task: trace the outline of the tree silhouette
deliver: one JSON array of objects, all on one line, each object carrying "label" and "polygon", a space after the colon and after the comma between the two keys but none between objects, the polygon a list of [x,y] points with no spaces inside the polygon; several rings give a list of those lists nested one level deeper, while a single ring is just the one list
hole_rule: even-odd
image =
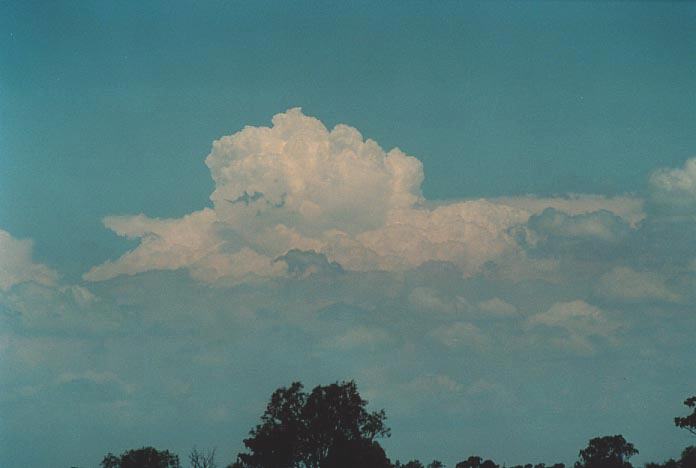
[{"label": "tree silhouette", "polygon": [[385,425],[386,416],[383,410],[370,413],[366,410],[367,401],[361,398],[353,381],[314,387],[310,394],[304,393],[302,383],[296,382],[287,388],[283,387],[273,393],[259,424],[250,431],[250,437],[243,441],[250,453],[240,453],[232,468],[348,468],[358,466],[368,468],[387,468],[392,465],[376,439],[390,436],[390,431]]},{"label": "tree silhouette", "polygon": [[425,468],[423,464],[417,459],[413,459],[415,460],[411,460],[404,464],[397,460],[394,466],[394,468]]},{"label": "tree silhouette", "polygon": [[210,452],[204,453],[198,450],[197,447],[194,447],[189,454],[189,458],[190,468],[216,468],[215,457],[216,449],[212,449]]},{"label": "tree silhouette", "polygon": [[455,465],[455,468],[498,468],[499,465],[495,464],[492,460],[488,459],[484,461],[481,457],[477,456],[470,456],[467,460],[460,462]]},{"label": "tree silhouette", "polygon": [[670,459],[665,462],[661,464],[652,462],[648,463],[645,464],[645,468],[682,468],[682,466],[679,461],[677,461],[673,459]]},{"label": "tree silhouette", "polygon": [[689,446],[684,449],[681,454],[680,464],[684,468],[696,468],[696,446]]},{"label": "tree silhouette", "polygon": [[676,426],[687,430],[696,436],[696,395],[688,398],[684,401],[684,405],[690,408],[694,408],[691,414],[684,417],[675,417],[674,421]]},{"label": "tree silhouette", "polygon": [[166,450],[160,451],[152,447],[143,447],[143,448],[127,451],[123,453],[118,457],[109,452],[100,463],[103,468],[180,468],[180,464],[178,456]]},{"label": "tree silhouette", "polygon": [[629,468],[633,467],[627,459],[638,453],[633,444],[626,441],[622,435],[614,435],[595,438],[590,440],[587,447],[579,452],[580,461],[575,463],[575,468]]},{"label": "tree silhouette", "polygon": [[545,463],[539,463],[535,464],[515,465],[509,468],[565,468],[565,464],[563,463],[556,463],[552,465],[547,466]]},{"label": "tree silhouette", "polygon": [[649,463],[645,465],[645,468],[696,468],[696,446],[689,446],[682,451],[681,456],[679,460],[670,459],[661,464],[659,463]]}]

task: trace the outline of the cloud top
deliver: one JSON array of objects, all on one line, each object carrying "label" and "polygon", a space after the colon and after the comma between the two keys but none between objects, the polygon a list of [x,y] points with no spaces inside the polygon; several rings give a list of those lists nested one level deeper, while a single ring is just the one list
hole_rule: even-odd
[{"label": "cloud top", "polygon": [[380,227],[391,210],[409,208],[420,200],[420,185],[423,179],[422,164],[416,158],[406,155],[396,148],[386,152],[373,140],[365,140],[355,128],[340,124],[330,131],[317,119],[303,114],[298,107],[272,117],[273,127],[247,127],[239,132],[215,141],[206,161],[216,186],[211,196],[219,220],[242,231],[281,224],[292,228],[304,235],[313,236],[327,229],[336,229],[352,234]]}]

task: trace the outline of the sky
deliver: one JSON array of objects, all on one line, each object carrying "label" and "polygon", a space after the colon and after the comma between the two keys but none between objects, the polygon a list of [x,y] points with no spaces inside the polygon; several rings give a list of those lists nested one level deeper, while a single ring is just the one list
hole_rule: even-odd
[{"label": "sky", "polygon": [[24,2],[0,4],[0,455],[0,467],[97,466],[104,454],[149,445],[186,455],[192,446],[217,448],[220,462],[231,462],[274,389],[300,379],[307,387],[353,378],[373,409],[385,408],[393,435],[383,443],[391,459],[439,459],[451,465],[475,453],[501,463],[573,462],[591,437],[621,433],[639,449],[638,463],[674,457],[695,439],[672,425],[686,397],[696,393],[696,234],[696,3],[685,2],[55,2]]}]

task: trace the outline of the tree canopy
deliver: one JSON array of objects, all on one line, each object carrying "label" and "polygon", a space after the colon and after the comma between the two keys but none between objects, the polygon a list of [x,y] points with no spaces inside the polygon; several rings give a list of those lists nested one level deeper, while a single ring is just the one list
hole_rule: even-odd
[{"label": "tree canopy", "polygon": [[489,459],[485,460],[478,456],[470,456],[467,460],[457,463],[455,467],[458,468],[498,468],[499,466]]},{"label": "tree canopy", "polygon": [[684,405],[690,408],[694,408],[691,414],[684,417],[675,417],[674,421],[676,426],[687,430],[696,436],[696,396],[691,396],[684,401]]},{"label": "tree canopy", "polygon": [[240,453],[232,468],[346,468],[358,466],[369,468],[386,468],[392,466],[383,449],[375,439],[390,436],[390,430],[385,425],[386,416],[384,411],[367,412],[367,401],[361,398],[353,381],[315,387],[310,394],[303,392],[303,385],[298,381],[289,386],[278,389],[273,393],[259,424],[250,431],[250,437],[243,441],[250,453]]},{"label": "tree canopy", "polygon": [[103,468],[180,468],[180,464],[178,456],[166,450],[160,451],[152,447],[143,447],[139,449],[129,450],[123,453],[118,457],[109,452],[100,463]]},{"label": "tree canopy", "polygon": [[685,448],[682,452],[679,460],[670,459],[662,463],[650,463],[646,464],[646,468],[696,468],[696,446],[690,446]]},{"label": "tree canopy", "polygon": [[630,468],[633,466],[626,460],[639,452],[633,444],[626,441],[622,435],[614,435],[594,438],[590,440],[587,447],[579,452],[580,461],[575,463],[575,468]]}]

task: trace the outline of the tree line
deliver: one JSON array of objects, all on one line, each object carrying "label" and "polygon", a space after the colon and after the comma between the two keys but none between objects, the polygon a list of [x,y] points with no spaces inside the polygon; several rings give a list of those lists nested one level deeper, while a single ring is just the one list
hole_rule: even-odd
[{"label": "tree line", "polygon": [[[282,387],[273,392],[259,423],[249,431],[249,437],[243,440],[246,451],[239,453],[233,462],[225,465],[226,468],[445,468],[445,464],[437,459],[426,465],[416,459],[403,463],[397,459],[393,464],[378,441],[391,436],[384,410],[368,412],[367,401],[360,396],[354,380],[316,387],[308,394],[300,382],[294,382],[288,387]],[[633,468],[629,459],[640,452],[620,434],[592,438],[584,449],[580,450],[573,468]],[[125,451],[119,456],[109,453],[102,459],[101,468],[182,468],[179,456],[167,450],[157,450],[151,446]],[[696,468],[696,445],[684,448],[679,458],[645,464],[645,468]],[[214,450],[204,452],[194,447],[188,456],[189,468],[217,468]],[[692,414],[675,417],[674,424],[696,435],[696,395],[683,401]],[[501,468],[495,461],[474,455],[455,464],[453,468]],[[565,468],[564,463],[513,465],[508,468]]]}]

